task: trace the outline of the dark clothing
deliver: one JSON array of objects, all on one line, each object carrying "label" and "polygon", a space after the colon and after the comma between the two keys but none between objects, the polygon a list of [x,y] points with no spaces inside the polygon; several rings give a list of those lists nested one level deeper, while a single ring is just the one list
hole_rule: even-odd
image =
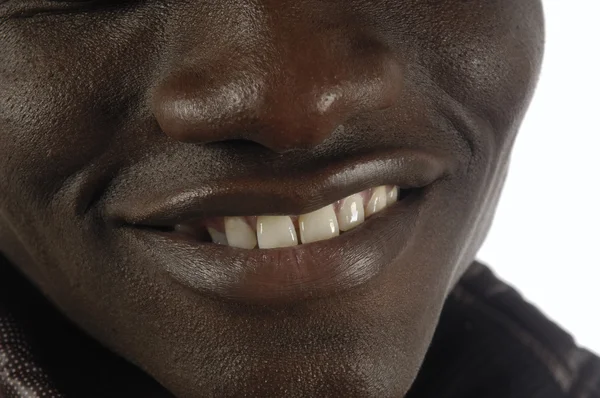
[{"label": "dark clothing", "polygon": [[[447,300],[434,339],[418,377],[407,398],[600,398],[600,360],[589,352],[576,346],[572,338],[519,296],[516,291],[497,279],[487,267],[475,262]],[[66,322],[22,279],[0,261],[0,398],[38,397],[51,398],[63,397],[90,398],[140,397],[145,398],[169,396],[156,383],[79,332]]]},{"label": "dark clothing", "polygon": [[589,352],[576,346],[571,336],[543,316],[538,310],[528,303],[513,289],[495,277],[488,268],[475,262],[447,300],[435,337],[418,377],[408,398],[600,398],[600,359]]}]

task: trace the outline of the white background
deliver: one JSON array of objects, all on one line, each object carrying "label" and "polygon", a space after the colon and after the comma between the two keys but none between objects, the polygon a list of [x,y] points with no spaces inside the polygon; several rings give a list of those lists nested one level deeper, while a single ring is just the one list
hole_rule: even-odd
[{"label": "white background", "polygon": [[492,229],[478,256],[484,262],[490,265],[501,278],[506,280],[551,318],[572,333],[581,344],[600,354],[600,50],[600,0],[544,0],[547,29],[546,55],[539,85],[528,114],[522,126],[513,154],[510,172]]}]

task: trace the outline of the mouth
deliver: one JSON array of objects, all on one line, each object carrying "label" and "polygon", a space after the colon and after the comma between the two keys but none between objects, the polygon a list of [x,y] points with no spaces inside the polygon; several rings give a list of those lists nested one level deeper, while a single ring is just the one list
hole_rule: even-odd
[{"label": "mouth", "polygon": [[413,151],[400,151],[374,157],[365,157],[331,165],[314,173],[282,179],[270,178],[216,181],[194,188],[138,200],[133,198],[109,209],[108,216],[117,234],[128,241],[144,263],[197,293],[252,304],[276,305],[323,297],[363,285],[381,273],[388,264],[395,263],[411,240],[418,223],[420,211],[436,182],[449,172],[449,163],[437,154]]},{"label": "mouth", "polygon": [[171,234],[173,239],[182,239],[199,243],[211,243],[243,249],[272,249],[289,247],[332,239],[353,229],[362,224],[373,215],[380,212],[415,193],[416,189],[400,189],[396,186],[380,186],[354,194],[314,211],[299,215],[281,215],[235,216],[196,218],[169,226],[157,226],[148,228]]}]

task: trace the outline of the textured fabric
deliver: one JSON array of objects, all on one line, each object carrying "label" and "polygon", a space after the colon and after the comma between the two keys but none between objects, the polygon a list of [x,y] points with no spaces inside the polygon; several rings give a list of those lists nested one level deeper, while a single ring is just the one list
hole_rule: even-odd
[{"label": "textured fabric", "polygon": [[587,351],[576,346],[571,336],[544,317],[536,308],[524,301],[516,291],[497,279],[489,269],[475,262],[446,302],[434,339],[419,375],[408,398],[567,398],[600,398],[600,360]]},{"label": "textured fabric", "polygon": [[[600,398],[600,361],[590,353],[577,347],[570,336],[552,323],[508,286],[500,281],[483,265],[475,262],[447,300],[434,339],[418,377],[407,398]],[[0,398],[100,398],[137,397],[148,398],[171,397],[163,389],[146,375],[100,346],[65,320],[26,282],[0,259]]]}]

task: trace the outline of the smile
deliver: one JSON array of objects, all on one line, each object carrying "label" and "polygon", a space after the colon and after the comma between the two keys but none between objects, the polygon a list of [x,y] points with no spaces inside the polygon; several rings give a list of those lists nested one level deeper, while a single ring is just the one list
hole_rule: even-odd
[{"label": "smile", "polygon": [[403,150],[387,154],[348,160],[302,176],[277,178],[265,176],[207,182],[191,190],[177,190],[165,193],[148,191],[147,186],[159,190],[160,186],[141,183],[129,187],[123,198],[115,194],[114,205],[108,206],[114,238],[127,244],[127,255],[136,255],[153,270],[161,272],[196,293],[247,303],[277,305],[326,296],[361,285],[374,278],[390,265],[397,262],[416,234],[424,211],[436,191],[434,183],[448,173],[450,167],[446,159],[436,154]]},{"label": "smile", "polygon": [[397,202],[400,194],[400,198],[406,197],[412,190],[400,190],[395,186],[380,186],[354,194],[314,211],[305,214],[289,216],[283,215],[245,216],[202,218],[176,224],[173,228],[163,228],[163,230],[187,236],[202,242],[209,242],[244,249],[269,249],[289,247],[331,239],[355,228],[364,223],[367,218],[383,210]]}]

